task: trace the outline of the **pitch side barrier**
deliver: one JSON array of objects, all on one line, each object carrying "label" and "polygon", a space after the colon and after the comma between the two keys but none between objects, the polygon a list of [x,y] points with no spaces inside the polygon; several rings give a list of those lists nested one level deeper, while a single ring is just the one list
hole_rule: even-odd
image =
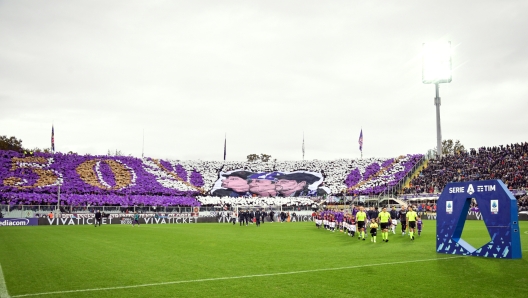
[{"label": "pitch side barrier", "polygon": [[[170,214],[166,216],[159,216],[157,217],[153,214],[140,214],[139,223],[142,224],[184,224],[207,223],[230,223],[237,222],[237,218],[230,212],[203,212],[198,213],[184,213]],[[54,218],[38,218],[38,225],[93,225],[95,222],[95,214],[63,214],[58,217]],[[111,214],[107,217],[103,217],[101,222],[103,225],[112,224],[132,224],[133,218],[133,214]],[[311,213],[300,212],[290,216],[290,222],[303,222],[312,221]],[[265,219],[265,223],[271,221],[268,215]],[[277,221],[276,215],[273,221]]]},{"label": "pitch side barrier", "polygon": [[[483,217],[481,212],[477,211],[468,211],[466,218],[466,220],[483,220]],[[435,213],[428,213],[422,215],[422,219],[425,220],[436,220],[437,218],[437,214]],[[518,215],[518,220],[521,221],[528,221],[528,212],[519,212]]]},{"label": "pitch side barrier", "polygon": [[[179,213],[177,214],[170,214],[167,216],[159,216],[157,217],[153,214],[140,214],[139,223],[142,224],[186,224],[199,222],[197,214],[193,213]],[[64,213],[59,216],[54,218],[38,218],[38,225],[91,225],[95,224],[95,214],[66,214]],[[105,225],[110,224],[132,224],[133,218],[133,214],[111,214],[106,217],[102,217],[101,224]]]},{"label": "pitch side barrier", "polygon": [[7,226],[34,226],[38,225],[38,219],[36,218],[0,218],[0,227]]}]

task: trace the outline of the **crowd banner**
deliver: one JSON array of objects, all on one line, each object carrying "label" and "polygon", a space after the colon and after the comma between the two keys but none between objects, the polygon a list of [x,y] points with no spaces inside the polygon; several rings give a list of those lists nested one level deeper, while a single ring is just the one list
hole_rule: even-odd
[{"label": "crowd banner", "polygon": [[[278,197],[296,202],[295,198],[317,197],[340,194],[347,190],[349,196],[370,194],[377,195],[389,191],[391,183],[395,184],[412,171],[413,167],[423,160],[423,154],[409,154],[395,158],[369,158],[367,163],[363,161],[342,159],[329,161],[288,161],[259,163],[249,162],[191,161],[167,160],[126,156],[101,156],[40,153],[29,156],[18,152],[0,150],[0,191],[2,195],[2,201],[17,205],[31,205],[35,203],[52,206],[57,204],[57,194],[60,188],[60,203],[71,206],[83,206],[87,204],[131,206],[173,206],[198,207],[205,204],[196,198],[210,195],[220,198],[241,198],[255,195],[262,198]],[[382,170],[384,175],[374,175]]]},{"label": "crowd banner", "polygon": [[38,219],[36,218],[0,218],[0,227],[3,226],[35,226],[39,224]]}]

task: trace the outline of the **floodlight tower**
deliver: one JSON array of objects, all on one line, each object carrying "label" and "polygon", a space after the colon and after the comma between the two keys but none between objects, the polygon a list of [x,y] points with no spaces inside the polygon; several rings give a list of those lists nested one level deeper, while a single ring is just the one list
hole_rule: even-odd
[{"label": "floodlight tower", "polygon": [[441,131],[440,110],[441,100],[439,96],[439,83],[450,83],[452,79],[451,68],[451,43],[447,42],[423,43],[423,57],[422,80],[423,84],[435,84],[436,94],[434,101],[436,108],[437,141],[437,155],[438,159],[442,159],[442,136]]}]

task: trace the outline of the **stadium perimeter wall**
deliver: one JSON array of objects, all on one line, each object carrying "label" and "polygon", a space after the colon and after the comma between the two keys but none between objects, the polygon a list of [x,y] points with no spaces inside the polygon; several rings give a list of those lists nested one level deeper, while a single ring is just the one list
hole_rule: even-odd
[{"label": "stadium perimeter wall", "polygon": [[[143,217],[139,219],[140,224],[148,225],[155,224],[184,224],[207,223],[232,223],[236,220],[229,211],[219,214],[201,215],[197,216],[193,213],[185,213],[173,214],[168,217],[162,217],[158,218],[152,217]],[[81,216],[76,216],[72,214],[62,214],[61,217],[52,219],[48,218],[6,218],[0,219],[0,227],[7,226],[25,226],[48,225],[94,225],[94,218],[93,214],[85,214]],[[130,214],[112,214],[110,217],[102,219],[102,225],[115,224],[132,224],[132,219]],[[311,212],[305,211],[300,211],[294,215],[290,215],[290,222],[305,222],[312,221]],[[478,212],[468,212],[466,220],[482,220],[482,215]],[[436,220],[436,214],[428,214],[421,217],[425,220]],[[528,213],[519,213],[519,221],[528,221]],[[269,217],[267,217],[265,223],[269,223]],[[276,216],[273,222],[277,222]]]},{"label": "stadium perimeter wall", "polygon": [[[197,217],[190,214],[182,214],[181,216],[156,218],[152,217],[140,218],[138,223],[147,225],[156,224],[184,224],[207,223],[232,223],[237,219],[229,215],[222,215]],[[56,218],[52,219],[46,218],[38,218],[38,225],[94,225],[94,217],[89,217],[87,218]],[[103,218],[102,223],[103,225],[112,224],[132,224],[132,217],[110,217],[108,218]],[[290,216],[290,222],[303,222],[312,221],[311,215],[300,215]],[[266,223],[270,223],[267,217]],[[278,221],[275,217],[274,222]]]},{"label": "stadium perimeter wall", "polygon": [[[482,216],[480,212],[469,211],[466,217],[466,220],[482,220]],[[528,221],[528,213],[526,212],[520,212],[519,214],[518,212],[518,217],[519,221]],[[422,219],[427,220],[436,220],[436,214],[428,214],[424,216],[423,215]]]}]

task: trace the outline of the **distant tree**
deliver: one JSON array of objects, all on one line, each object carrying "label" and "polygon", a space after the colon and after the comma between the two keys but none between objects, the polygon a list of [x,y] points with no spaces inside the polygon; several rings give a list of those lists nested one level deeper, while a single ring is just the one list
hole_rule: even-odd
[{"label": "distant tree", "polygon": [[45,148],[43,149],[36,147],[32,149],[28,149],[26,150],[34,153],[51,153],[51,148]]},{"label": "distant tree", "polygon": [[110,156],[125,156],[125,155],[121,150],[117,150],[116,148],[115,152],[114,152],[109,149],[108,148],[107,155]]},{"label": "distant tree", "polygon": [[264,162],[268,162],[270,160],[271,156],[272,155],[262,154],[260,156],[261,161]]},{"label": "distant tree", "polygon": [[259,154],[261,155],[255,154],[251,154],[247,156],[247,161],[250,162],[259,162],[257,161],[267,162],[271,159],[271,155],[265,154]]},{"label": "distant tree", "polygon": [[[453,141],[452,139],[442,140],[442,154],[445,155],[451,155],[466,152],[465,146],[460,142],[460,140]],[[435,157],[437,152],[437,148],[436,147],[433,151]]]},{"label": "distant tree", "polygon": [[22,140],[12,136],[8,138],[8,137],[4,135],[5,136],[0,136],[0,150],[10,150],[19,152],[23,152],[24,150],[22,144]]},{"label": "distant tree", "polygon": [[456,140],[454,145],[453,148],[453,153],[457,154],[466,152],[465,146],[458,140]]},{"label": "distant tree", "polygon": [[251,154],[247,156],[247,161],[250,162],[255,162],[260,160],[260,159],[259,155],[255,154]]},{"label": "distant tree", "polygon": [[38,153],[42,152],[47,153],[51,153],[51,148],[40,148],[36,147],[32,149],[28,148],[24,148],[22,145],[22,140],[17,138],[13,136],[9,138],[6,136],[0,136],[0,150],[9,150],[16,151],[21,153],[25,151],[34,153]]}]

